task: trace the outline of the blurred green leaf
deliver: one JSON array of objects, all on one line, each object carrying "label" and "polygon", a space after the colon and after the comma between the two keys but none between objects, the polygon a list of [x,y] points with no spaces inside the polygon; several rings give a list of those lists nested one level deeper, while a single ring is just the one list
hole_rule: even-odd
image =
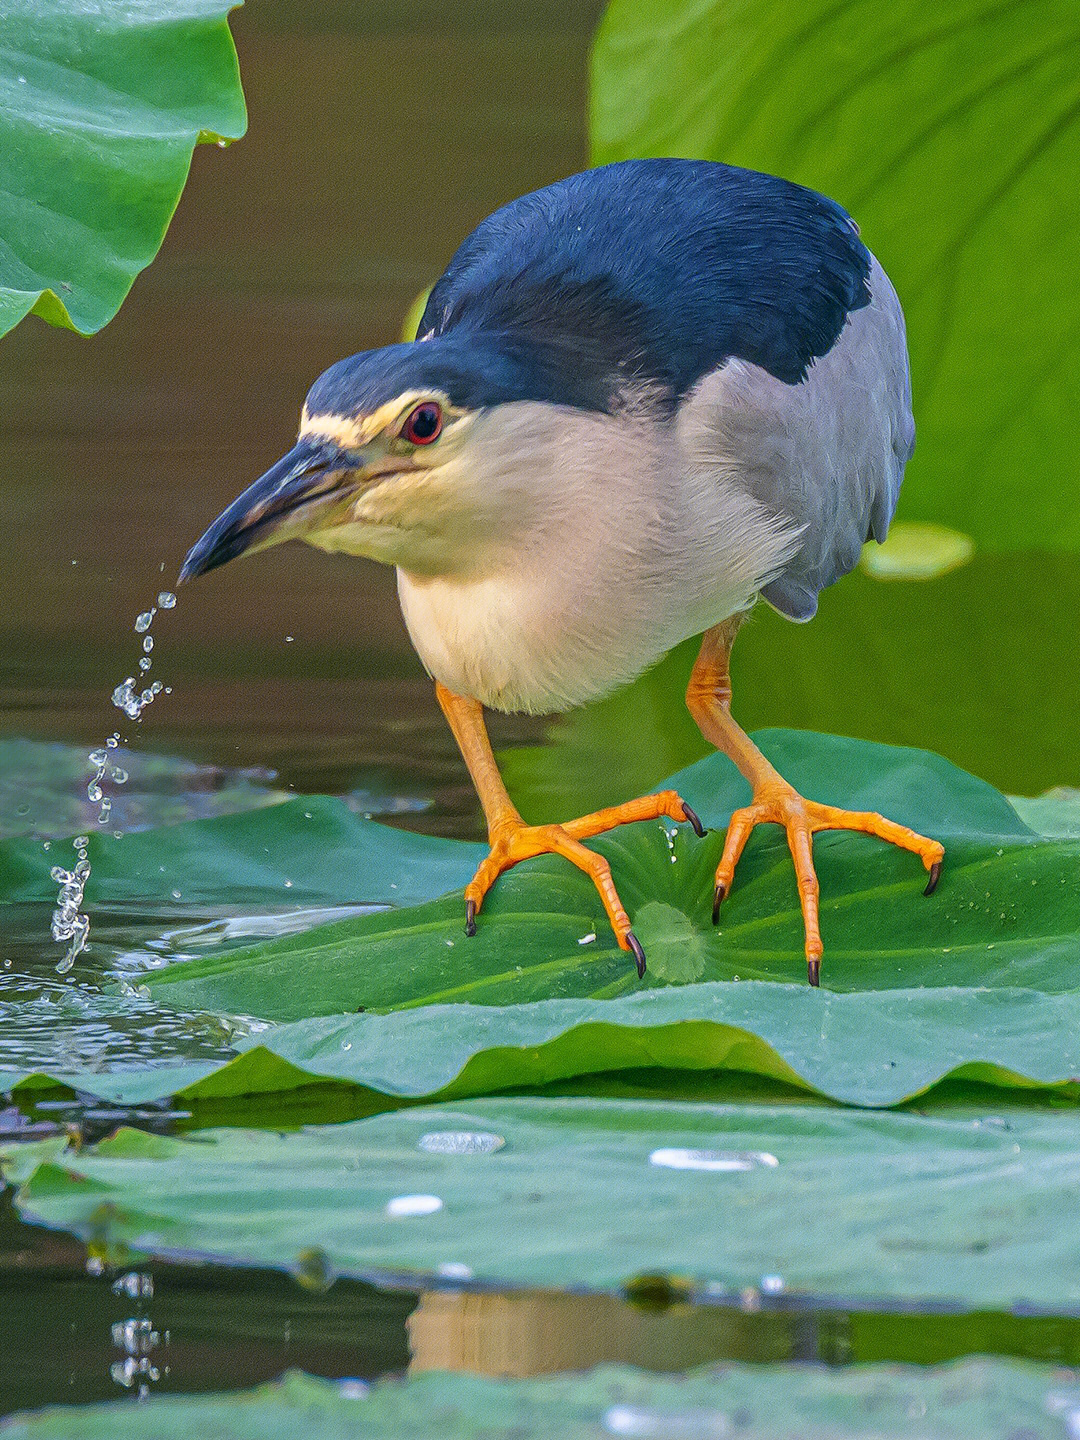
[{"label": "blurred green leaf", "polygon": [[53,324],[92,334],[114,316],[137,274],[156,254],[185,183],[195,143],[239,138],[247,125],[236,56],[226,17],[235,0],[138,0],[132,4],[86,4],[79,0],[9,0],[0,10],[0,152],[5,170],[0,196],[0,334],[32,312]]},{"label": "blurred green leaf", "polygon": [[946,0],[942,3],[810,0],[746,0],[611,0],[594,51],[592,105],[593,160],[598,163],[634,156],[679,155],[716,159],[782,175],[829,194],[850,210],[895,283],[907,314],[919,442],[901,497],[901,519],[938,522],[973,536],[980,549],[1080,547],[1080,462],[1072,418],[1080,409],[1080,302],[1071,278],[1080,268],[1075,176],[1080,168],[1080,8],[1051,0],[1006,5],[993,0]]},{"label": "blurred green leaf", "polygon": [[[100,1254],[198,1255],[227,1262],[296,1269],[319,1250],[323,1274],[436,1278],[444,1266],[462,1267],[480,1285],[617,1289],[643,1276],[677,1276],[681,1284],[733,1299],[767,1282],[788,1301],[825,1297],[840,1310],[899,1304],[1072,1312],[1080,1305],[1080,1256],[1073,1240],[1080,1221],[1080,1112],[951,1110],[927,1115],[857,1111],[817,1105],[719,1105],[565,1098],[516,1098],[419,1108],[289,1134],[233,1129],[203,1130],[191,1139],[168,1139],[126,1129],[80,1153],[58,1153],[52,1141],[14,1147],[17,1207],[24,1219],[76,1232]],[[485,1153],[455,1138],[475,1136],[505,1143]],[[457,1144],[457,1154],[433,1150],[435,1135]]]}]

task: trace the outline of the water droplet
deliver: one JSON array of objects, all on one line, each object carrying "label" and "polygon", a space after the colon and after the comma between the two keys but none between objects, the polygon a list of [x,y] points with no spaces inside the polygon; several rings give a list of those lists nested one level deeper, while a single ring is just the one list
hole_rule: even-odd
[{"label": "water droplet", "polygon": [[113,767],[111,774],[111,778],[113,782],[119,785],[125,784],[129,780],[129,775],[127,771],[120,767]]},{"label": "water droplet", "polygon": [[72,840],[73,847],[77,850],[85,849],[89,843],[89,837],[86,835],[80,835]]},{"label": "water droplet", "polygon": [[1049,1415],[1062,1415],[1066,1440],[1080,1440],[1080,1395],[1074,1390],[1048,1392],[1044,1400],[1044,1408]]},{"label": "water droplet", "polygon": [[133,1271],[125,1274],[118,1278],[111,1287],[114,1294],[119,1295],[125,1295],[130,1299],[143,1298],[152,1298],[154,1293],[153,1278],[148,1274]]},{"label": "water droplet", "polygon": [[436,1267],[438,1275],[448,1279],[467,1280],[472,1279],[474,1275],[472,1268],[465,1264],[458,1262],[443,1262]]},{"label": "water droplet", "polygon": [[601,1418],[601,1427],[611,1435],[633,1437],[637,1440],[719,1440],[730,1433],[729,1421],[723,1412],[706,1409],[688,1409],[680,1411],[666,1411],[650,1407],[615,1405],[606,1410]]},{"label": "water droplet", "polygon": [[595,942],[597,938],[595,931],[590,933],[580,938],[577,943],[582,946]]},{"label": "water droplet", "polygon": [[157,1346],[160,1338],[149,1319],[132,1317],[127,1320],[113,1323],[111,1330],[113,1344],[118,1348],[124,1349],[129,1355],[145,1354]]},{"label": "water droplet", "polygon": [[744,1172],[756,1169],[772,1169],[779,1166],[778,1158],[768,1152],[673,1148],[661,1148],[651,1152],[649,1160],[654,1166],[679,1170],[692,1170],[718,1172]]},{"label": "water droplet", "polygon": [[155,611],[155,607],[151,607],[151,609],[140,613],[137,617],[134,626],[136,633],[144,633],[149,629],[152,622]]},{"label": "water droplet", "polygon": [[406,1217],[425,1216],[435,1213],[443,1208],[443,1201],[438,1197],[433,1195],[414,1194],[397,1196],[391,1199],[385,1207],[387,1215],[391,1217]]},{"label": "water droplet", "polygon": [[103,792],[100,785],[95,782],[91,782],[87,788],[87,796],[90,801],[94,803],[100,802],[103,797]]},{"label": "water droplet", "polygon": [[97,767],[104,767],[108,762],[108,757],[106,749],[102,748],[97,748],[89,753],[88,758],[91,764]]},{"label": "water droplet", "polygon": [[157,606],[164,610],[175,608],[177,601],[176,595],[171,592],[164,591],[159,593],[157,600]]},{"label": "water droplet", "polygon": [[146,635],[143,640],[142,647],[145,653],[149,654],[153,650],[154,642],[152,635]]},{"label": "water droplet", "polygon": [[171,891],[171,895],[174,900],[178,900],[182,898],[182,892],[176,888]]},{"label": "water droplet", "polygon": [[144,656],[138,661],[139,668],[144,671],[149,670],[152,666],[152,662],[148,657]]},{"label": "water droplet", "polygon": [[474,1131],[448,1131],[429,1132],[422,1135],[417,1143],[417,1148],[428,1153],[444,1155],[469,1155],[494,1153],[505,1146],[504,1138],[492,1132]]}]

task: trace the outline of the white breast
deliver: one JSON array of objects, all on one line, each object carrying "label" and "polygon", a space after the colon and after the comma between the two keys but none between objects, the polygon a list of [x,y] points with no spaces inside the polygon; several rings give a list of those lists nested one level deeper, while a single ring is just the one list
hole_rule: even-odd
[{"label": "white breast", "polygon": [[[776,575],[796,545],[796,534],[730,479],[685,464],[673,429],[630,414],[607,416],[519,401],[490,412],[478,427],[470,456],[473,488],[486,496],[484,573],[463,576],[398,573],[399,596],[410,636],[429,673],[452,690],[500,710],[551,714],[588,701],[632,680],[681,641],[749,605],[762,583]],[[520,524],[522,477],[527,476],[529,523]]]}]

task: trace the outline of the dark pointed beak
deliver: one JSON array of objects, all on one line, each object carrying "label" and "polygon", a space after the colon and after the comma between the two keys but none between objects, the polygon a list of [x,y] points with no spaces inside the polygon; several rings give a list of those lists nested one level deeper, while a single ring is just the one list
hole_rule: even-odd
[{"label": "dark pointed beak", "polygon": [[210,571],[246,551],[303,532],[303,521],[333,507],[341,492],[350,488],[363,464],[359,454],[345,450],[325,439],[303,440],[229,505],[187,554],[178,579],[182,582]]}]

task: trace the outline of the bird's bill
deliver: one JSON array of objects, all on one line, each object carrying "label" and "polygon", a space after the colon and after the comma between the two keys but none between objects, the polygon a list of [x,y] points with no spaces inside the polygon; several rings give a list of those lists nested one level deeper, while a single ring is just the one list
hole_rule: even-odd
[{"label": "bird's bill", "polygon": [[179,576],[180,582],[205,573],[246,552],[251,552],[305,534],[326,521],[333,510],[349,500],[364,477],[363,457],[357,452],[345,451],[330,440],[302,438],[297,445],[226,508],[188,553]]}]

